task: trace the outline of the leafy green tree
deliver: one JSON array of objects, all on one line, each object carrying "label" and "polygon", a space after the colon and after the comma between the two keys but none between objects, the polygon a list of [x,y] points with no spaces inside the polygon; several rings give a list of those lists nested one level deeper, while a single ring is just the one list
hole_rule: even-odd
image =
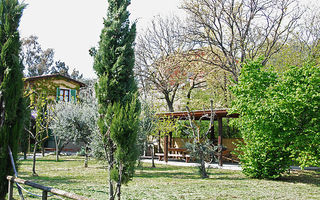
[{"label": "leafy green tree", "polygon": [[20,45],[18,27],[25,5],[18,2],[18,0],[0,0],[0,53],[1,57],[0,62],[0,199],[5,199],[7,191],[7,183],[6,176],[14,173],[10,160],[8,150],[9,145],[13,153],[14,160],[17,160],[17,151],[19,139],[24,124],[23,117],[24,106],[23,95],[23,83],[22,79],[23,75],[23,67],[19,58]]},{"label": "leafy green tree", "polygon": [[301,167],[312,165],[319,166],[320,128],[319,129],[320,117],[318,112],[320,104],[320,92],[319,88],[320,76],[320,67],[306,64],[302,67],[292,67],[283,74],[277,74],[269,68],[263,67],[260,60],[253,62],[247,62],[241,71],[238,84],[234,86],[232,90],[235,96],[234,107],[241,116],[239,120],[240,130],[244,139],[244,143],[238,148],[243,152],[239,156],[244,173],[249,176],[259,178],[277,178],[291,166],[294,162],[298,163]]},{"label": "leafy green tree", "polygon": [[140,105],[137,98],[137,86],[135,81],[133,72],[134,60],[134,54],[133,45],[136,33],[136,24],[130,25],[129,18],[129,13],[126,8],[130,5],[130,0],[108,0],[109,5],[106,19],[104,21],[104,26],[100,38],[99,47],[95,55],[94,68],[99,78],[95,88],[98,101],[100,117],[98,123],[102,136],[108,164],[109,176],[109,199],[114,199],[116,195],[120,200],[121,194],[121,185],[126,183],[132,178],[134,170],[134,166],[138,156],[138,152],[136,144],[138,127],[138,120],[140,109]]}]

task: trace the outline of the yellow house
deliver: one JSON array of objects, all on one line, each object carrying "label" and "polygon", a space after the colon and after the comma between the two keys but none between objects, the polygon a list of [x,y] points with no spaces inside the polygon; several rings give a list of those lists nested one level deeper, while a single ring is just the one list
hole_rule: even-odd
[{"label": "yellow house", "polygon": [[[64,102],[74,101],[76,102],[80,89],[81,88],[87,86],[81,82],[65,76],[58,74],[54,74],[50,75],[46,75],[30,77],[24,79],[24,88],[26,92],[32,94],[36,95],[30,95],[30,98],[38,97],[42,95],[48,99],[48,102],[53,103],[60,101],[66,101]],[[51,132],[49,129],[49,138],[44,142],[44,147],[48,149],[55,149],[54,137],[50,134]],[[64,149],[80,150],[80,148],[71,144]],[[36,115],[36,111],[34,109],[31,113],[31,117],[34,119]],[[38,100],[34,99],[34,103]]]},{"label": "yellow house", "polygon": [[86,86],[85,84],[81,82],[65,76],[58,74],[52,74],[50,75],[46,75],[30,77],[24,79],[24,88],[25,90],[29,90],[35,92],[39,94],[42,93],[46,94],[46,97],[51,100],[54,101],[54,100],[59,101],[61,100],[69,102],[69,101],[76,100],[80,89],[81,88]]}]

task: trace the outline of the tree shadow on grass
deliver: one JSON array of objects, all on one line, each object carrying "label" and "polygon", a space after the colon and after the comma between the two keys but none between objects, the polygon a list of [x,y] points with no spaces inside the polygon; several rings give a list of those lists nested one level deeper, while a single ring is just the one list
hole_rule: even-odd
[{"label": "tree shadow on grass", "polygon": [[20,176],[20,178],[26,180],[42,185],[49,187],[53,187],[58,186],[61,184],[72,184],[76,181],[71,180],[74,178],[60,176],[52,177],[46,176],[42,176],[26,177]]},{"label": "tree shadow on grass", "polygon": [[[166,167],[161,167],[157,168],[145,167],[139,169],[141,170],[137,170],[135,174],[135,177],[144,178],[164,178],[185,179],[191,179],[198,180],[202,179],[199,174],[198,171],[197,167],[192,168],[188,167],[164,166]],[[218,170],[211,169],[208,174],[210,177],[205,179],[209,179],[230,180],[246,180],[250,179],[242,175],[239,176],[239,173],[235,173],[234,171],[229,171],[231,172],[226,171],[220,172],[222,171]]]},{"label": "tree shadow on grass", "polygon": [[201,179],[196,173],[180,172],[173,172],[155,171],[139,171],[141,172],[136,172],[135,177],[144,178],[167,178],[184,179]]},{"label": "tree shadow on grass", "polygon": [[[66,160],[61,160],[57,161],[52,159],[44,159],[38,158],[37,157],[36,162],[43,162],[56,163],[60,163],[74,161],[84,161],[80,159],[68,160],[70,159]],[[25,160],[20,160],[19,163],[21,164],[23,163],[24,165],[28,165],[32,164],[33,160],[32,159],[29,159]]]},{"label": "tree shadow on grass", "polygon": [[320,172],[318,171],[297,170],[296,170],[292,170],[291,173],[284,176],[276,180],[290,183],[300,183],[314,185],[320,187]]}]

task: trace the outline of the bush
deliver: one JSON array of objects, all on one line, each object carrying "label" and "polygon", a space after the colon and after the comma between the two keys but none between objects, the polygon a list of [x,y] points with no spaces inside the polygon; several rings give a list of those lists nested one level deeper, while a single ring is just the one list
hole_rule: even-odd
[{"label": "bush", "polygon": [[312,66],[307,64],[303,67],[291,67],[288,71],[281,75],[276,73],[271,69],[267,69],[258,61],[250,62],[243,66],[238,84],[231,89],[236,97],[233,103],[236,112],[240,113],[241,116],[239,120],[240,130],[244,139],[244,143],[238,149],[243,153],[239,155],[244,173],[249,176],[259,178],[277,178],[290,167],[294,160],[302,167],[313,165],[319,166],[320,154],[319,150],[320,144],[320,117],[319,113],[320,101],[320,93],[319,89],[320,75],[320,71],[318,66]]}]

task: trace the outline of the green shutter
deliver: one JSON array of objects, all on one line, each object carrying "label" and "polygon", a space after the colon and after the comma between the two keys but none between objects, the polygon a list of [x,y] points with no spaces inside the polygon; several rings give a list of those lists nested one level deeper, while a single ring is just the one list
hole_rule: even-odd
[{"label": "green shutter", "polygon": [[60,99],[60,88],[57,88],[56,95],[56,101],[59,101]]},{"label": "green shutter", "polygon": [[71,97],[70,101],[72,101],[73,100],[76,104],[76,90],[75,89],[71,89]]}]

